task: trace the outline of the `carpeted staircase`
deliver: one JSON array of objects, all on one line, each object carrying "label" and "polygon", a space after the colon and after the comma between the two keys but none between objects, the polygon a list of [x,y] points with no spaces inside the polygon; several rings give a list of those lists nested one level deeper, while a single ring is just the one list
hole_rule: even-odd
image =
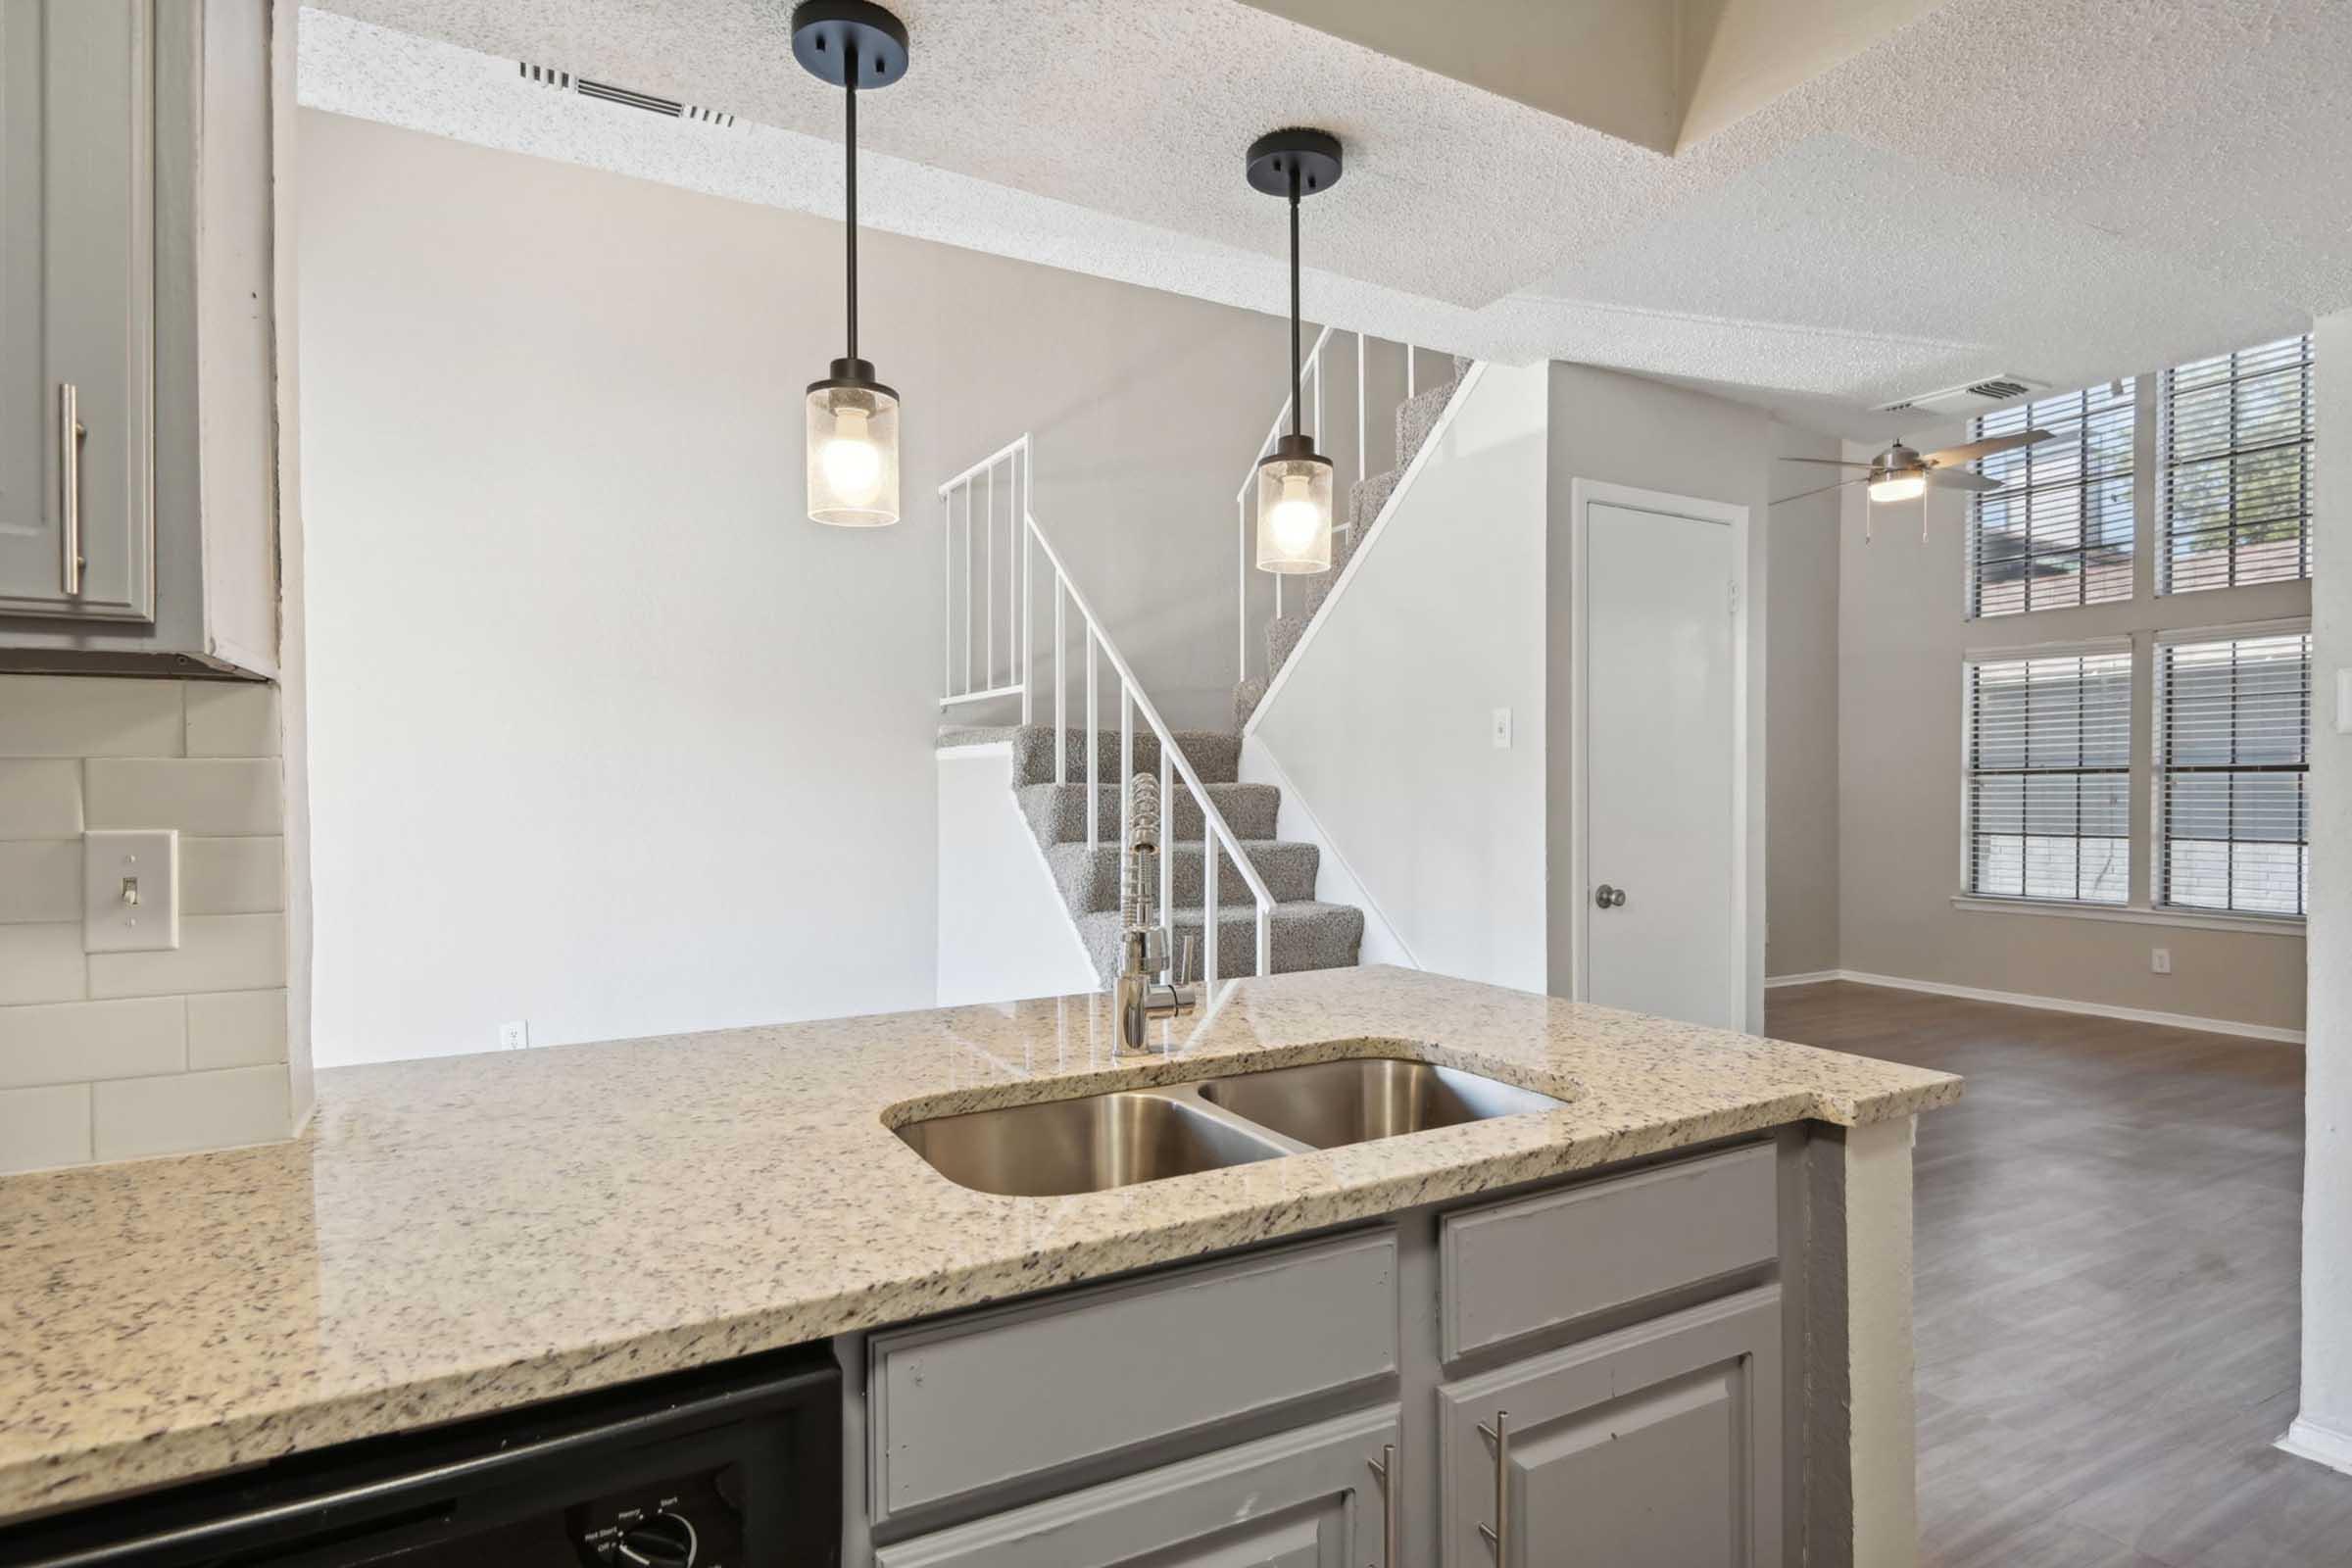
[{"label": "carpeted staircase", "polygon": [[[1102,734],[1098,782],[1086,784],[1086,731],[1021,724],[1002,727],[942,726],[940,747],[1010,743],[1014,792],[1099,975],[1106,987],[1115,974],[1119,942],[1118,893],[1121,815],[1118,732]],[[1355,965],[1364,919],[1357,907],[1315,901],[1318,847],[1274,838],[1281,794],[1274,786],[1237,782],[1241,739],[1231,734],[1178,732],[1179,744],[1276,901],[1270,921],[1273,968],[1278,972]],[[1203,815],[1180,780],[1174,793],[1173,925],[1178,952],[1189,935],[1197,944],[1202,932]],[[1240,872],[1220,854],[1218,944],[1220,976],[1253,972],[1255,906]],[[1157,739],[1140,726],[1134,738],[1134,768],[1156,776],[1159,765]],[[1054,784],[1056,740],[1068,751],[1067,784]],[[1085,813],[1091,807],[1098,814],[1100,845],[1089,853]]]},{"label": "carpeted staircase", "polygon": [[1454,379],[1420,391],[1397,407],[1396,415],[1396,466],[1386,471],[1370,474],[1350,487],[1348,526],[1334,531],[1332,567],[1324,572],[1293,579],[1284,596],[1284,613],[1266,623],[1266,674],[1246,679],[1235,688],[1236,729],[1246,725],[1330,596],[1352,555],[1379,515],[1472,366],[1473,360],[1456,356],[1452,361]]}]

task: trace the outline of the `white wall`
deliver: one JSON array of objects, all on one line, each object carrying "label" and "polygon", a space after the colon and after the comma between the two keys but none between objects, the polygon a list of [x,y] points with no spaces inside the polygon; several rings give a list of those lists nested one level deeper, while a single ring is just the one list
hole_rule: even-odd
[{"label": "white wall", "polygon": [[939,850],[936,1005],[946,1006],[1065,995],[1099,989],[1100,981],[1014,792],[1010,744],[943,748],[937,755]]},{"label": "white wall", "polygon": [[2289,1441],[2301,1450],[2352,1472],[2352,739],[2333,727],[2333,695],[2339,671],[2352,667],[2352,570],[2342,570],[2352,536],[2340,509],[2352,494],[2352,441],[2328,438],[2328,432],[2352,432],[2352,313],[2341,313],[2317,322],[2316,380],[2318,573],[2313,594],[2314,665],[2317,689],[2312,760],[2312,892],[2309,931],[2306,1170],[2304,1197],[2302,1384],[2300,1413]]},{"label": "white wall", "polygon": [[535,1044],[932,1004],[935,982],[935,729],[942,662],[936,480],[1026,427],[1038,432],[1037,511],[1170,718],[1197,724],[1230,711],[1234,485],[1269,416],[1284,329],[1272,318],[884,234],[863,244],[863,349],[906,399],[905,523],[879,532],[824,530],[801,516],[801,390],[840,350],[838,224],[312,112],[301,117],[301,353],[317,1050],[320,1064],[493,1048],[501,1021],[527,1017]]},{"label": "white wall", "polygon": [[[1538,991],[1544,985],[1544,754],[1545,368],[1484,368],[1427,448],[1416,477],[1350,565],[1348,581],[1285,669],[1251,727],[1366,893],[1423,968]],[[1514,710],[1514,746],[1496,751],[1489,736],[1494,708]]]}]

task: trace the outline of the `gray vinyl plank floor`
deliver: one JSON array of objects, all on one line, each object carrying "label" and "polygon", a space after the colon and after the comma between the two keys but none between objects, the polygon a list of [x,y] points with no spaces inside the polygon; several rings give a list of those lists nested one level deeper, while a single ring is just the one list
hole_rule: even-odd
[{"label": "gray vinyl plank floor", "polygon": [[1834,982],[1768,992],[1767,1031],[1777,1037],[1962,1073],[1969,1081],[1963,1103],[1923,1117],[1916,1165],[1916,1298],[1923,1565],[1952,1568],[2352,1568],[2352,1479],[2273,1447],[2296,1412],[2303,1056],[2291,1046]]}]

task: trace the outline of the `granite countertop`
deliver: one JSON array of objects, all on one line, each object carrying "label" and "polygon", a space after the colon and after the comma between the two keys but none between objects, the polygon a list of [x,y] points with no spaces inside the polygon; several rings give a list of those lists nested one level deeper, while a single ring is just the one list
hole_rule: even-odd
[{"label": "granite countertop", "polygon": [[[1109,999],[1087,996],[322,1071],[312,1128],[290,1144],[0,1179],[0,1519],[322,1446],[889,1323],[1802,1119],[1852,1124],[1907,1115],[1959,1098],[1949,1075],[1397,969],[1366,967],[1233,982],[1201,1015],[1158,1027],[1175,1048],[1167,1057],[1112,1059]],[[1568,1100],[1566,1108],[1068,1198],[1004,1198],[957,1188],[932,1170],[888,1128],[926,1115],[1298,1061],[1365,1054],[1408,1055],[1468,1068]]]}]

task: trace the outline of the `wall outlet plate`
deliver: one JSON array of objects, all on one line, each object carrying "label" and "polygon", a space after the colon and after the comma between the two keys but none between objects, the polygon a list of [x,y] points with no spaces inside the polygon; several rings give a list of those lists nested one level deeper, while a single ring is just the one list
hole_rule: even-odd
[{"label": "wall outlet plate", "polygon": [[2169,949],[2159,947],[2151,949],[2151,972],[2157,975],[2169,975],[2173,973],[2172,956]]},{"label": "wall outlet plate", "polygon": [[85,953],[162,951],[179,948],[177,830],[91,830],[84,833],[83,902]]},{"label": "wall outlet plate", "polygon": [[499,1042],[501,1050],[518,1050],[527,1049],[529,1045],[527,1020],[514,1020],[502,1024],[499,1031]]}]

